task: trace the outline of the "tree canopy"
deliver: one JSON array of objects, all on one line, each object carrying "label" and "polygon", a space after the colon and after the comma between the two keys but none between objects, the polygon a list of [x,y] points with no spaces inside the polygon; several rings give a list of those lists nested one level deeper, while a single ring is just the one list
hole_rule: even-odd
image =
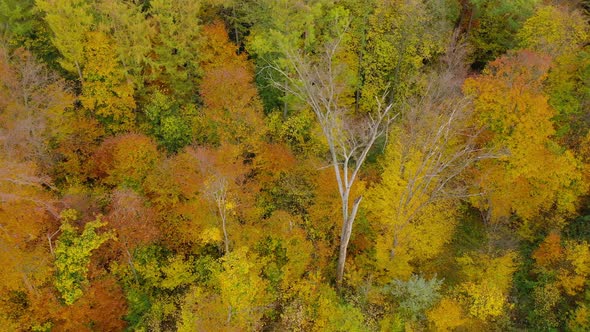
[{"label": "tree canopy", "polygon": [[590,3],[585,1],[509,0],[0,0],[0,305],[0,330],[18,331],[590,331]]}]

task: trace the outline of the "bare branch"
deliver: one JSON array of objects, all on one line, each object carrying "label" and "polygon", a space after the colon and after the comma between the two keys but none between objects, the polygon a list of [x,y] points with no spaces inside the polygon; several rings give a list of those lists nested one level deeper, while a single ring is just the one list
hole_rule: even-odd
[{"label": "bare branch", "polygon": [[345,33],[343,33],[324,45],[324,51],[317,56],[306,55],[301,52],[287,51],[286,56],[294,72],[290,73],[276,65],[269,66],[288,82],[288,86],[272,81],[276,87],[304,101],[314,113],[327,141],[330,154],[330,163],[334,170],[341,200],[342,216],[342,230],[337,275],[338,285],[342,281],[348,243],[350,239],[352,228],[362,197],[356,197],[351,210],[349,206],[351,191],[362,167],[371,149],[378,138],[386,134],[389,126],[398,114],[393,115],[393,106],[385,102],[385,97],[377,102],[378,108],[364,115],[354,114],[340,103],[339,98],[347,90],[346,82],[342,79],[343,73],[343,66],[337,64],[336,56]]}]

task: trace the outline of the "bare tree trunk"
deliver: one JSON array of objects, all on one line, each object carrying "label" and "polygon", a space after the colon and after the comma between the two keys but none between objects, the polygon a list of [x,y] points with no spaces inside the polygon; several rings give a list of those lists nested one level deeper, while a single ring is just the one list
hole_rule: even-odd
[{"label": "bare tree trunk", "polygon": [[[286,120],[288,116],[288,104],[286,99],[287,98],[283,98],[283,120]],[[285,87],[286,87],[288,83],[286,80],[284,83]],[[287,96],[286,92],[285,94],[285,97]]]},{"label": "bare tree trunk", "polygon": [[226,255],[229,251],[229,241],[228,234],[226,226],[226,217],[225,208],[219,206],[219,211],[222,221],[222,229],[224,236],[224,252]]},{"label": "bare tree trunk", "polygon": [[133,257],[130,252],[128,248],[127,243],[124,243],[124,248],[127,256],[127,260],[130,267],[134,276],[134,278],[137,284],[139,283],[139,282],[136,269],[135,268],[133,261]]},{"label": "bare tree trunk", "polygon": [[53,248],[52,241],[53,237],[62,229],[58,229],[58,230],[51,234],[48,233],[47,236],[48,241],[51,255],[54,256],[55,256],[55,254]]},{"label": "bare tree trunk", "polygon": [[78,61],[75,61],[76,68],[79,76],[80,82],[81,84],[83,81],[83,77],[81,69],[79,64]]},{"label": "bare tree trunk", "polygon": [[308,55],[302,52],[288,52],[287,57],[294,69],[295,78],[279,66],[272,67],[283,76],[288,84],[283,81],[274,81],[275,86],[294,96],[306,102],[314,112],[324,135],[327,141],[330,153],[330,163],[333,167],[341,201],[342,217],[342,229],[340,237],[336,282],[340,286],[343,280],[347,251],[354,223],[362,198],[356,198],[351,209],[349,205],[350,193],[369,152],[378,138],[386,134],[389,124],[397,117],[389,115],[393,109],[391,102],[384,106],[382,102],[386,100],[386,95],[381,100],[377,100],[378,108],[364,116],[354,114],[340,103],[339,99],[341,94],[348,88],[345,81],[341,80],[343,65],[335,62],[335,58],[343,33],[332,41],[325,44],[325,51],[316,58],[316,55]]},{"label": "bare tree trunk", "polygon": [[337,276],[336,280],[338,285],[342,284],[344,273],[344,268],[347,255],[347,250],[350,239],[352,232],[352,227],[354,223],[359,206],[363,196],[359,196],[353,204],[352,212],[348,218],[343,221],[343,223],[340,241],[339,255],[337,269]]},{"label": "bare tree trunk", "polygon": [[221,225],[224,237],[224,254],[229,253],[229,238],[227,228],[228,201],[228,184],[226,179],[221,177],[217,177],[214,181],[213,187],[210,189],[212,190],[209,194],[215,201],[217,207],[217,211],[221,220]]}]

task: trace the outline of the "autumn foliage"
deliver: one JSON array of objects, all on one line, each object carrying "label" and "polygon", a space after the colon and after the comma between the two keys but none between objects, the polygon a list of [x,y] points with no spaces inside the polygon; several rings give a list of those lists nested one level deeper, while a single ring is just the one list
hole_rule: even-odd
[{"label": "autumn foliage", "polygon": [[590,331],[590,5],[589,1],[509,0],[175,0],[0,0],[0,331]]}]

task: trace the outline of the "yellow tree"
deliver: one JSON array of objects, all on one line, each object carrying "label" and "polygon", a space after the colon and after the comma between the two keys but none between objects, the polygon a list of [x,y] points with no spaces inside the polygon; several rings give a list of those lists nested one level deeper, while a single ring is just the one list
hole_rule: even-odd
[{"label": "yellow tree", "polygon": [[39,0],[35,2],[39,9],[45,13],[45,20],[53,33],[52,41],[63,57],[60,61],[61,66],[67,71],[77,74],[80,80],[83,81],[82,71],[84,64],[84,40],[86,33],[90,31],[94,23],[94,19],[91,12],[91,4],[86,0]]},{"label": "yellow tree", "polygon": [[55,285],[66,305],[71,305],[83,295],[83,289],[88,283],[87,277],[90,260],[91,252],[98,248],[106,241],[114,238],[113,232],[100,234],[95,231],[107,223],[101,222],[101,217],[97,215],[96,220],[86,223],[80,235],[77,229],[72,223],[77,220],[78,216],[76,211],[72,209],[63,210],[60,216],[62,223],[60,229],[61,232],[55,246],[55,259],[54,264],[56,269],[55,280]]},{"label": "yellow tree", "polygon": [[512,251],[508,251],[496,256],[480,253],[467,255],[457,258],[459,264],[465,281],[458,286],[459,299],[464,305],[469,316],[480,323],[486,323],[504,314],[509,307],[508,298],[509,292],[512,285],[512,277],[517,268],[517,261],[518,257],[516,253]]},{"label": "yellow tree", "polygon": [[377,267],[385,282],[394,277],[407,279],[413,271],[411,262],[417,263],[435,256],[451,238],[457,218],[456,207],[460,199],[468,197],[469,191],[462,178],[465,172],[475,161],[491,157],[475,144],[479,132],[471,126],[472,113],[468,99],[461,94],[460,87],[465,72],[461,60],[463,51],[451,52],[445,57],[447,65],[437,74],[430,77],[430,85],[422,97],[410,102],[399,123],[393,128],[383,161],[384,168],[381,181],[369,191],[367,205],[370,217],[376,221],[373,225],[377,235],[375,251]]},{"label": "yellow tree", "polygon": [[[272,299],[266,291],[267,283],[260,275],[261,271],[261,266],[259,258],[244,246],[233,251],[222,258],[221,269],[213,270],[215,288],[212,287],[208,291],[201,287],[195,287],[186,295],[181,312],[179,331],[210,330],[237,331],[252,331],[261,330],[262,324],[261,319]],[[216,289],[219,291],[210,291]]]},{"label": "yellow tree", "polygon": [[543,6],[538,9],[533,16],[526,20],[523,26],[519,31],[517,36],[521,47],[552,56],[557,57],[572,51],[578,48],[580,44],[588,41],[590,29],[583,14],[577,10],[571,10],[564,6],[559,7],[555,6]]},{"label": "yellow tree", "polygon": [[469,79],[465,82],[464,89],[466,93],[474,98],[475,121],[477,125],[485,127],[485,133],[481,136],[480,144],[500,152],[502,157],[492,160],[485,160],[478,163],[473,172],[478,186],[483,195],[475,197],[472,201],[475,206],[487,212],[486,220],[497,221],[514,214],[522,219],[525,225],[534,220],[540,213],[554,211],[556,215],[565,216],[575,210],[578,197],[586,191],[586,186],[583,182],[579,164],[570,152],[560,147],[551,137],[556,133],[551,120],[556,113],[549,105],[542,91],[542,85],[545,78],[549,63],[547,58],[528,51],[520,51],[503,57],[491,63],[481,76]]},{"label": "yellow tree", "polygon": [[101,32],[89,32],[87,36],[84,51],[86,63],[82,73],[83,77],[81,101],[83,106],[87,110],[103,123],[109,131],[114,132],[124,131],[133,129],[135,118],[134,110],[136,106],[133,95],[134,91],[133,84],[128,80],[126,72],[119,63],[116,56],[114,45],[108,36]]}]

